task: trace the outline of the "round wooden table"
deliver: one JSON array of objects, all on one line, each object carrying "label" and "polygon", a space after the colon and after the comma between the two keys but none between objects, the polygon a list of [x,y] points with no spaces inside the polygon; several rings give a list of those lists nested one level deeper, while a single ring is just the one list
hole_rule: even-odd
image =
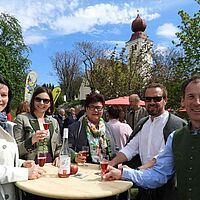
[{"label": "round wooden table", "polygon": [[[51,164],[45,164],[44,168],[46,172],[43,176],[38,179],[19,182],[16,182],[16,186],[20,189],[24,191],[35,195],[52,198],[61,199],[89,199],[102,198],[111,196],[119,194],[127,190],[133,186],[132,182],[119,180],[113,181],[101,181],[99,165],[91,164],[87,164],[87,166],[78,166],[79,168],[77,175],[72,175],[67,178],[59,178],[57,175],[57,167],[52,166]],[[84,175],[82,177],[78,175]]]}]

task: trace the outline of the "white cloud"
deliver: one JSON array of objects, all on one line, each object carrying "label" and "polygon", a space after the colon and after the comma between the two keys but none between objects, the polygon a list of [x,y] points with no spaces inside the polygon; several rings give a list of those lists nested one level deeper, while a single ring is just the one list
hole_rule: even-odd
[{"label": "white cloud", "polygon": [[[101,26],[101,25],[116,24],[128,24],[133,20],[137,13],[137,8],[130,6],[128,8],[127,4],[124,4],[124,6],[120,6],[111,4],[97,4],[93,6],[89,6],[85,8],[80,8],[72,14],[69,16],[61,16],[56,19],[51,25],[51,28],[58,31],[62,34],[69,34],[77,32],[90,32],[94,30],[96,25]],[[148,13],[148,9],[140,8],[140,12],[143,17],[148,20],[152,20],[161,16],[157,13]]]},{"label": "white cloud", "polygon": [[[0,11],[8,13],[15,16],[19,21],[25,35],[34,35],[35,33],[35,40],[33,36],[32,37],[32,41],[42,41],[48,37],[50,37],[53,35],[66,35],[79,32],[86,33],[92,33],[94,34],[101,33],[101,26],[112,24],[130,24],[137,14],[137,10],[139,10],[141,17],[145,19],[146,21],[150,21],[160,17],[159,13],[155,12],[148,8],[135,6],[134,2],[130,3],[101,3],[97,3],[93,2],[94,5],[84,5],[85,1],[81,0],[55,0],[50,0],[46,1],[40,0],[17,0],[19,1],[11,0],[0,0]],[[31,41],[28,36],[26,41]]]},{"label": "white cloud", "polygon": [[30,36],[25,36],[24,39],[27,45],[28,44],[38,44],[43,42],[48,39],[46,38],[48,37],[37,35],[28,35]]},{"label": "white cloud", "polygon": [[168,38],[173,38],[175,37],[175,33],[179,31],[179,29],[171,23],[167,23],[163,24],[164,25],[158,27],[156,33],[158,35]]},{"label": "white cloud", "polygon": [[55,19],[61,15],[65,15],[65,13],[68,13],[73,11],[78,5],[78,0],[55,0],[50,0],[46,1],[40,0],[21,0],[17,1],[13,0],[8,0],[8,2],[5,0],[1,0],[0,5],[0,11],[9,13],[10,14],[15,16],[19,21],[24,31],[25,31],[33,27],[39,27],[43,25],[49,26],[54,20]]}]

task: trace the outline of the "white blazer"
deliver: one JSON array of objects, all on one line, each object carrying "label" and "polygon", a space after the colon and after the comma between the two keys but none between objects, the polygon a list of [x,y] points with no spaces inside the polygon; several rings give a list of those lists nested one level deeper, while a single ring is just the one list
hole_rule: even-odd
[{"label": "white blazer", "polygon": [[15,187],[14,182],[28,180],[28,169],[26,168],[20,167],[24,161],[19,159],[18,150],[18,148],[14,138],[12,137],[13,129],[12,129],[14,124],[13,123],[9,123],[9,133],[6,131],[0,126],[0,200],[16,200],[17,198],[16,194],[15,193]]}]

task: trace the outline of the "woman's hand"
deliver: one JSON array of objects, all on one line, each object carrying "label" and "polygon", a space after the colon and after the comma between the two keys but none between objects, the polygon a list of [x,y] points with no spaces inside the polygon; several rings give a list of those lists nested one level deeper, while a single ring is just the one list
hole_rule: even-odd
[{"label": "woman's hand", "polygon": [[78,163],[85,163],[87,158],[87,157],[82,155],[83,151],[79,151],[76,155],[75,158],[75,162]]},{"label": "woman's hand", "polygon": [[58,167],[60,162],[60,161],[59,157],[56,157],[52,164],[54,166]]},{"label": "woman's hand", "polygon": [[44,139],[44,138],[48,136],[48,130],[37,130],[32,136],[32,145],[37,142]]},{"label": "woman's hand", "polygon": [[43,168],[38,166],[39,165],[34,165],[33,167],[29,168],[28,169],[28,179],[31,180],[36,179],[40,177],[46,172]]},{"label": "woman's hand", "polygon": [[34,166],[35,165],[35,161],[33,160],[28,160],[26,161],[21,165],[26,168],[30,168]]}]

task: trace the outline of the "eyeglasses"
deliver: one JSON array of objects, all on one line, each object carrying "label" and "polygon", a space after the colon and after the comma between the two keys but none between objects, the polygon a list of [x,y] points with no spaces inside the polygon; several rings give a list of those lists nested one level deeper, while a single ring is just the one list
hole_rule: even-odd
[{"label": "eyeglasses", "polygon": [[144,97],[145,102],[151,102],[153,100],[155,102],[159,102],[164,98],[161,96],[157,96],[155,97]]},{"label": "eyeglasses", "polygon": [[41,102],[42,100],[44,104],[49,104],[50,100],[51,99],[44,99],[39,97],[35,97],[35,99],[33,99],[37,102]]},{"label": "eyeglasses", "polygon": [[98,106],[90,105],[88,106],[89,110],[93,111],[97,110],[98,111],[102,111],[103,110],[103,106]]}]

